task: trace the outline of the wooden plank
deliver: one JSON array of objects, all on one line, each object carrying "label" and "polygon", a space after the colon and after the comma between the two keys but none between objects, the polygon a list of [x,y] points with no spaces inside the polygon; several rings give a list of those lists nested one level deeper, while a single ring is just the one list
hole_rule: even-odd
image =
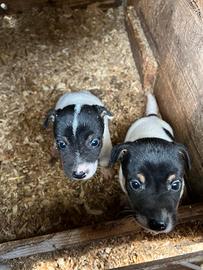
[{"label": "wooden plank", "polygon": [[187,270],[192,269],[201,270],[200,266],[197,264],[199,264],[203,263],[203,251],[198,251],[200,252],[195,252],[178,256],[148,262],[139,264],[126,266],[112,269],[113,270]]},{"label": "wooden plank", "polygon": [[[22,0],[3,0],[5,1],[1,1],[0,10],[0,14],[3,14],[4,10],[7,13],[16,13],[23,12],[32,8],[32,7],[36,7],[41,8],[48,5],[57,7],[61,7],[65,4],[72,8],[81,8],[86,7],[91,4],[96,3],[98,7],[103,8],[101,9],[106,9],[110,7],[116,7],[120,5],[121,4],[121,0],[101,0],[97,1],[93,0],[28,0],[30,1]],[[6,8],[5,9],[1,8],[3,7],[2,3],[4,4]]]},{"label": "wooden plank", "polygon": [[[104,239],[117,236],[122,236],[126,234],[132,233],[137,234],[142,229],[135,222],[133,218],[128,218],[104,223],[96,226],[89,226],[77,229],[41,236],[26,239],[7,242],[0,245],[0,260],[10,259],[48,252],[66,248],[74,247],[76,245],[83,245],[89,243],[93,241]],[[203,221],[203,204],[195,204],[181,207],[179,211],[179,224],[187,222],[199,221]]]},{"label": "wooden plank", "polygon": [[140,22],[135,10],[133,7],[127,7],[126,9],[125,16],[125,20],[126,28],[129,38],[132,50],[136,64],[141,80],[142,85],[144,90],[147,91],[153,89],[154,85],[157,75],[158,66],[144,33]]},{"label": "wooden plank", "polygon": [[109,222],[95,226],[89,226],[57,233],[27,239],[8,242],[0,245],[0,260],[5,259],[11,259],[19,257],[23,257],[36,254],[58,250],[60,249],[73,247],[76,245],[81,245],[89,243],[93,241],[111,237],[114,236],[123,235],[127,233],[135,232],[135,233],[140,231],[140,226],[139,228],[131,218],[127,220],[123,219],[120,220]]},{"label": "wooden plank", "polygon": [[176,1],[170,0],[142,0],[134,2],[135,7],[143,28],[160,67],[154,89],[163,118],[174,126],[176,138],[187,145],[192,159],[192,169],[187,183],[189,187],[189,195],[193,194],[195,199],[203,200],[203,139],[202,141],[203,128],[203,67],[203,1],[187,0],[180,0]]}]

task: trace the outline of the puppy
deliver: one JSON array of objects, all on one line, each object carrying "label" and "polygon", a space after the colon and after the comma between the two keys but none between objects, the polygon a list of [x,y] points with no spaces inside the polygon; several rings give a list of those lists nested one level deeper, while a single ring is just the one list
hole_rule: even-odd
[{"label": "puppy", "polygon": [[184,178],[185,170],[190,168],[190,161],[188,153],[184,145],[174,142],[173,130],[170,125],[158,117],[158,108],[155,97],[149,93],[147,99],[146,116],[134,122],[128,131],[124,143],[114,146],[112,151],[110,163],[112,165],[119,159],[121,164],[119,174],[119,179],[122,189],[128,197],[129,202],[132,208],[133,214],[137,222],[143,227],[151,232],[160,233],[167,233],[172,230],[176,222],[176,214],[178,205],[184,189]]},{"label": "puppy", "polygon": [[108,121],[112,118],[112,114],[106,109],[100,99],[87,91],[81,91],[79,92],[66,93],[61,97],[60,97],[54,109],[50,110],[44,123],[44,126],[47,127],[50,120],[53,122],[53,127],[56,146],[59,152],[65,174],[69,178],[75,180],[86,180],[92,177],[95,173],[97,169],[98,163],[104,167],[108,166],[112,148],[111,140],[108,125]]}]

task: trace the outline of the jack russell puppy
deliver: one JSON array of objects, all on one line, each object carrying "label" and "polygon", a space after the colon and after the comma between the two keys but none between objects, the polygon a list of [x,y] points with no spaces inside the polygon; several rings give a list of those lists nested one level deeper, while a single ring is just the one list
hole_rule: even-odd
[{"label": "jack russell puppy", "polygon": [[132,209],[133,215],[138,223],[147,230],[156,233],[167,233],[171,231],[175,225],[178,205],[184,189],[184,177],[186,169],[190,169],[190,162],[189,155],[185,146],[174,141],[173,131],[170,125],[158,116],[158,108],[156,100],[152,94],[148,94],[147,99],[146,116],[134,122],[128,130],[124,143],[114,146],[112,151],[110,163],[111,167],[117,160],[120,160],[119,180],[122,189],[126,194]]},{"label": "jack russell puppy", "polygon": [[44,123],[44,126],[47,127],[50,120],[52,121],[56,147],[59,152],[65,174],[67,177],[73,180],[86,180],[93,177],[97,169],[98,164],[103,167],[107,167],[108,166],[112,148],[112,145],[108,125],[109,119],[111,119],[112,115],[104,106],[100,99],[88,91],[80,91],[76,92],[66,93],[62,96],[61,96],[56,104],[55,108],[50,110]]}]

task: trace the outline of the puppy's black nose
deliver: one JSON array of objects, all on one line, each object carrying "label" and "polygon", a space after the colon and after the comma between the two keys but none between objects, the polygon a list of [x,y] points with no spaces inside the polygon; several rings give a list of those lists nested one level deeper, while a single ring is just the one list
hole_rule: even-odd
[{"label": "puppy's black nose", "polygon": [[158,221],[154,219],[152,219],[149,221],[149,225],[150,229],[154,230],[155,231],[161,231],[165,230],[167,226],[166,223],[165,223],[162,221]]},{"label": "puppy's black nose", "polygon": [[78,173],[77,171],[73,171],[73,172],[72,176],[77,179],[81,179],[85,178],[86,174],[85,172],[81,171]]}]

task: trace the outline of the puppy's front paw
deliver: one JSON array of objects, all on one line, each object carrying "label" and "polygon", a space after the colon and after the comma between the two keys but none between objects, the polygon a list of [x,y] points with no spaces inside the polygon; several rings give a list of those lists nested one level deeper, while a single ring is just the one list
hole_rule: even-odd
[{"label": "puppy's front paw", "polygon": [[100,171],[103,177],[108,180],[113,179],[113,178],[115,174],[115,172],[113,168],[107,167],[100,167]]},{"label": "puppy's front paw", "polygon": [[99,161],[99,164],[102,168],[107,167],[108,167],[109,163],[109,157],[107,158],[106,156],[105,158],[101,158]]}]

